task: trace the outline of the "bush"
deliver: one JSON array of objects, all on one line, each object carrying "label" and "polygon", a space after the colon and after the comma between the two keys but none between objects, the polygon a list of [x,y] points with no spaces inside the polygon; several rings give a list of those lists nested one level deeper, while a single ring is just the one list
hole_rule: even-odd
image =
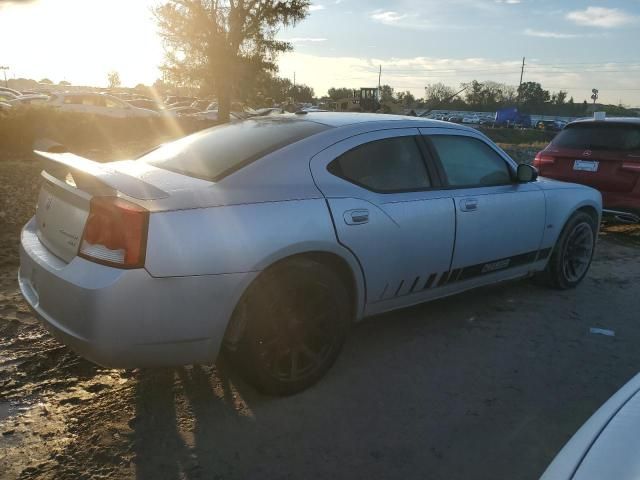
[{"label": "bush", "polygon": [[32,151],[37,141],[45,139],[62,144],[70,151],[96,150],[117,151],[135,144],[141,152],[153,146],[185,135],[210,126],[212,123],[189,118],[170,119],[165,117],[149,118],[115,118],[75,112],[66,112],[40,106],[24,106],[0,113],[0,150],[3,154],[24,155]]}]

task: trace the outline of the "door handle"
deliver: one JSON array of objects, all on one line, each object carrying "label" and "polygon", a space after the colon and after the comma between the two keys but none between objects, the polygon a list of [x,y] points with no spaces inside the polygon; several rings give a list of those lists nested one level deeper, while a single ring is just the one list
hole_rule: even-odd
[{"label": "door handle", "polygon": [[467,199],[462,199],[460,202],[460,209],[463,211],[476,211],[478,208],[478,200],[474,198],[465,198]]},{"label": "door handle", "polygon": [[351,225],[356,225],[368,223],[369,219],[369,211],[365,209],[358,209],[356,210],[349,210],[345,212],[343,217],[346,224]]}]

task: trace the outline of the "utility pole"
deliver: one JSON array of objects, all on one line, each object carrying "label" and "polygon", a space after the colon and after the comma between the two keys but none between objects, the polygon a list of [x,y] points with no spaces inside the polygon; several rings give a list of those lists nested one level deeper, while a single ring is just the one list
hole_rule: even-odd
[{"label": "utility pole", "polygon": [[519,87],[522,85],[524,69],[525,67],[525,58],[524,56],[522,60],[521,73],[520,78]]},{"label": "utility pole", "polygon": [[7,79],[6,72],[9,68],[8,66],[0,66],[0,70],[3,70],[4,75],[5,87],[9,88],[8,87],[8,83]]},{"label": "utility pole", "polygon": [[379,69],[378,90],[380,90],[381,86],[381,71],[382,67],[380,64]]}]

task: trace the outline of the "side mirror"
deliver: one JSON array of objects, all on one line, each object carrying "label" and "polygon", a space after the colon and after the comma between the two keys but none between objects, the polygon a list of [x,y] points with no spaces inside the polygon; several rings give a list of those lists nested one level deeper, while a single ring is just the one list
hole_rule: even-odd
[{"label": "side mirror", "polygon": [[535,181],[538,177],[538,170],[531,165],[527,164],[519,164],[517,168],[517,181],[520,183],[526,183]]}]

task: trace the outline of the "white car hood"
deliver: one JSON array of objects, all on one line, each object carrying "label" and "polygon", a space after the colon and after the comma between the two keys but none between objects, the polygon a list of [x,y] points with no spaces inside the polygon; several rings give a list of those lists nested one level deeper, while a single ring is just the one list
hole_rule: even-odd
[{"label": "white car hood", "polygon": [[593,480],[597,479],[636,480],[640,479],[640,375],[637,375],[612,397],[584,424],[559,453],[540,480]]}]

